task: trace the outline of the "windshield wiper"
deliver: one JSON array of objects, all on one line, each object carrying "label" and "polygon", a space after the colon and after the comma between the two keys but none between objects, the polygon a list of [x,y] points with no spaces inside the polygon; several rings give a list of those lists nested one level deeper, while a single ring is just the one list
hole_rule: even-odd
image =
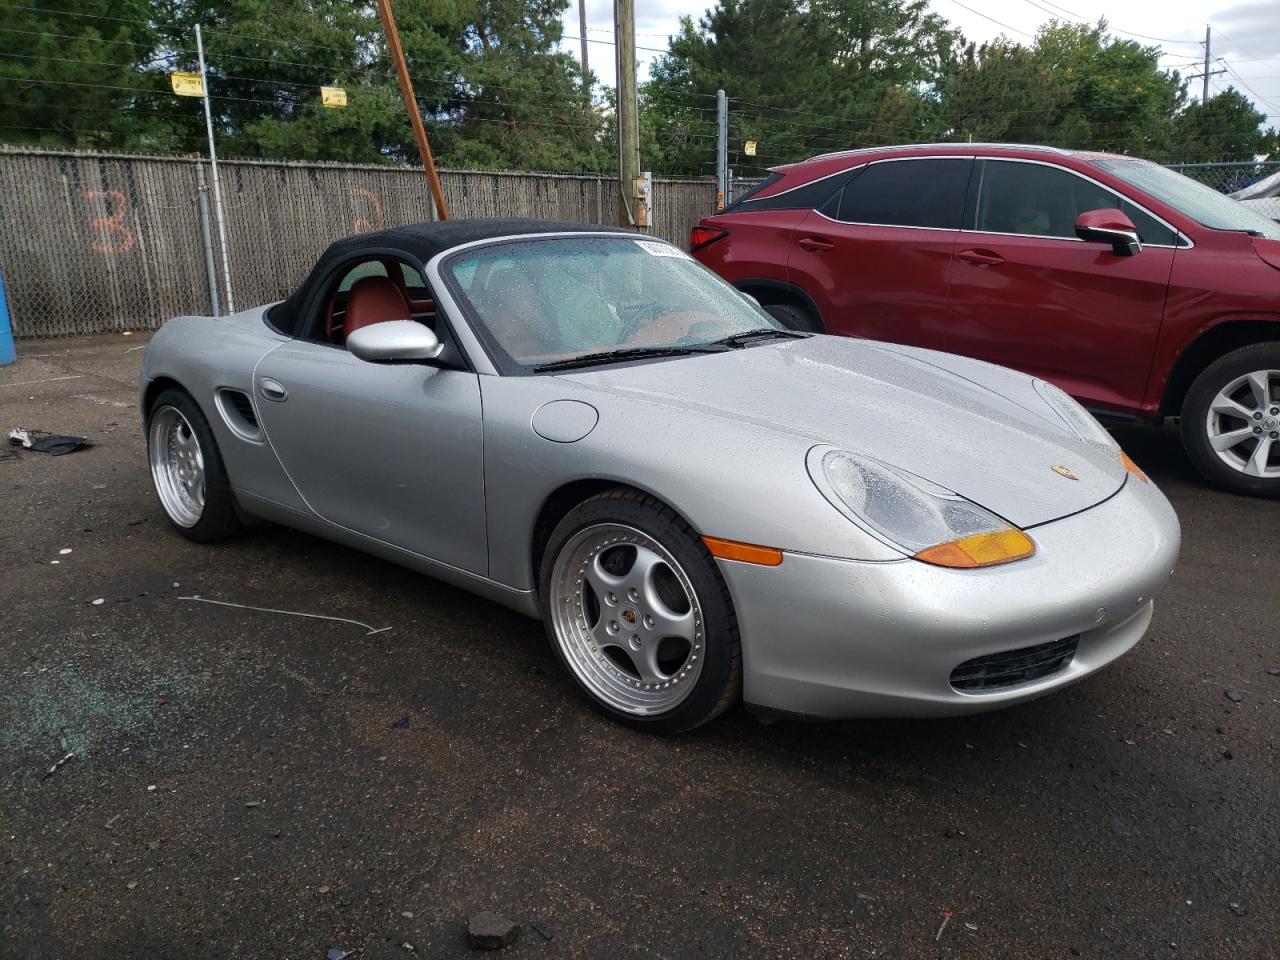
[{"label": "windshield wiper", "polygon": [[733,348],[741,347],[756,340],[785,339],[797,339],[809,337],[813,334],[802,332],[773,328],[758,328],[720,338],[711,343]]},{"label": "windshield wiper", "polygon": [[532,370],[539,372],[570,369],[635,359],[641,359],[683,356],[697,354],[726,352],[728,346],[714,343],[696,345],[628,348],[594,352],[536,365]]}]

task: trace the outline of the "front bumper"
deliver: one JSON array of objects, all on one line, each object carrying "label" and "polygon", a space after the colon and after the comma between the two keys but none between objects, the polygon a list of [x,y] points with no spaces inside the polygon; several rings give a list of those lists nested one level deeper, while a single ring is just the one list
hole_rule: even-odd
[{"label": "front bumper", "polygon": [[[745,702],[758,707],[822,718],[956,715],[994,709],[1038,697],[1089,675],[1129,650],[1145,633],[1153,613],[1152,595],[1172,573],[1180,545],[1180,530],[1173,508],[1155,486],[1131,478],[1114,497],[1084,512],[1027,530],[1037,544],[1037,554],[1025,560],[981,570],[948,570],[913,560],[873,563],[789,553],[777,568],[718,560],[734,601],[743,645]],[[1075,656],[1052,676],[984,692],[961,692],[951,686],[951,672],[964,661],[1079,635]]]}]

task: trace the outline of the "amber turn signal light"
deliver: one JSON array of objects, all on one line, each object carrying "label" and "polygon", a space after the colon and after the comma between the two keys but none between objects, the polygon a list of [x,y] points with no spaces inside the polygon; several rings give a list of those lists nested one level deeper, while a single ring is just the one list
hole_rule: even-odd
[{"label": "amber turn signal light", "polygon": [[713,557],[766,566],[779,566],[783,561],[783,552],[779,549],[705,536],[701,539]]},{"label": "amber turn signal light", "polygon": [[1121,451],[1120,456],[1121,462],[1125,469],[1143,482],[1149,482],[1147,476],[1137,464],[1131,459],[1127,453]]},{"label": "amber turn signal light", "polygon": [[1022,531],[1012,528],[992,532],[976,534],[927,548],[914,555],[915,559],[938,566],[954,568],[974,568],[998,565],[1031,556],[1035,551],[1034,542]]}]

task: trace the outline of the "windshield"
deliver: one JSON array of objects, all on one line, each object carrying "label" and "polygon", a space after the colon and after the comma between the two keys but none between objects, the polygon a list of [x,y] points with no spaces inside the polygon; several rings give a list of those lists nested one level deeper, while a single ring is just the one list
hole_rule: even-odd
[{"label": "windshield", "polygon": [[1148,161],[1123,158],[1107,158],[1094,161],[1101,168],[1148,193],[1207,227],[1220,230],[1243,231],[1274,239],[1280,239],[1280,225],[1217,191],[1170,169]]},{"label": "windshield", "polygon": [[639,352],[690,349],[748,331],[781,329],[767,313],[677,248],[659,241],[621,235],[538,238],[495,244],[455,255],[443,265],[443,273],[477,327],[477,332],[501,351],[518,370],[610,351],[624,351],[633,358]]}]

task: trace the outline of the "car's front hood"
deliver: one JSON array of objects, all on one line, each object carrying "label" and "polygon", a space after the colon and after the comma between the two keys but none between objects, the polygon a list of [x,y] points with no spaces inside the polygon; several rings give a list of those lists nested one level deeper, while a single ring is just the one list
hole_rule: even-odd
[{"label": "car's front hood", "polygon": [[[887,462],[946,487],[1024,528],[1079,512],[1113,495],[1124,482],[1125,472],[1115,454],[1076,437],[1032,388],[1030,378],[979,362],[923,350],[822,335],[801,341],[783,341],[722,353],[575,373],[563,377],[582,387],[627,399],[663,403],[695,415],[741,423],[744,445],[754,442],[751,428],[781,432],[831,444]],[[691,443],[698,434],[691,420]]]}]

